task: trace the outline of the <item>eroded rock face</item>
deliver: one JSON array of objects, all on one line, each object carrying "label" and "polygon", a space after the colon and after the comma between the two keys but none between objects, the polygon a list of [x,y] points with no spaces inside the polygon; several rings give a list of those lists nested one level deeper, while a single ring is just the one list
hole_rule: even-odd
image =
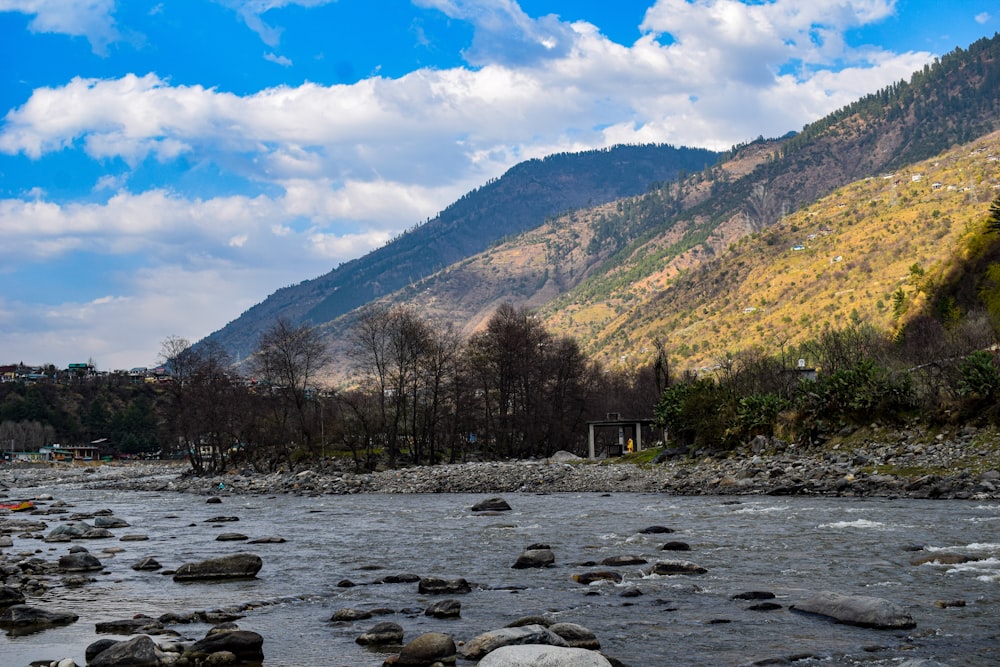
[{"label": "eroded rock face", "polygon": [[825,616],[833,619],[839,623],[879,629],[904,629],[913,628],[916,624],[911,615],[898,605],[882,598],[864,596],[844,595],[833,592],[826,591],[817,594],[801,602],[790,606],[793,610]]},{"label": "eroded rock face", "polygon": [[255,577],[263,565],[261,557],[252,554],[242,553],[207,560],[195,563],[187,563],[180,566],[173,576],[174,581],[188,581],[251,578]]}]

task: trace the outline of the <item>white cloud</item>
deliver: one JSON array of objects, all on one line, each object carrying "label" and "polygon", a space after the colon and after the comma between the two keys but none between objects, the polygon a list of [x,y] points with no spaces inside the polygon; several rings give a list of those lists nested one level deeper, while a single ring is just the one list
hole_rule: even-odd
[{"label": "white cloud", "polygon": [[293,62],[288,58],[284,56],[278,55],[272,52],[269,52],[264,55],[264,59],[268,61],[279,65],[284,67],[288,67],[292,66]]},{"label": "white cloud", "polygon": [[316,7],[336,2],[338,0],[215,0],[220,4],[234,10],[249,28],[258,34],[262,41],[266,44],[273,47],[279,43],[282,29],[271,26],[264,22],[262,15],[268,11],[294,5],[307,8]]},{"label": "white cloud", "polygon": [[85,37],[90,43],[94,54],[106,55],[108,45],[121,38],[113,16],[116,0],[0,0],[0,12],[18,12],[34,16],[29,24],[29,29],[38,33],[54,33]]},{"label": "white cloud", "polygon": [[992,18],[990,14],[986,12],[982,12],[975,16],[975,21],[980,24],[985,24],[989,22]]}]

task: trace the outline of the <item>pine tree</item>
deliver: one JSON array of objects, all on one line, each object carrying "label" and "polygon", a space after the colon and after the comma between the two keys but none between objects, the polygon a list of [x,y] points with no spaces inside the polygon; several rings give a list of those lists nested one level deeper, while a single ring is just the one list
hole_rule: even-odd
[{"label": "pine tree", "polygon": [[989,215],[986,221],[987,231],[994,232],[1000,232],[1000,195],[997,195],[990,206]]}]

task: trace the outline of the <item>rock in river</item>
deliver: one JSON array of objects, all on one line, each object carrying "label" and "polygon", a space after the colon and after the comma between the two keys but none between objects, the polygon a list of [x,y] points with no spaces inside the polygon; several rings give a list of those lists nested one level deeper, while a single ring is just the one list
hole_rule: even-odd
[{"label": "rock in river", "polygon": [[881,629],[906,629],[915,627],[915,623],[910,614],[897,605],[887,600],[877,597],[845,595],[824,591],[790,607],[794,610],[826,616],[845,624]]},{"label": "rock in river", "polygon": [[520,554],[512,569],[541,568],[548,567],[554,564],[555,560],[554,554],[549,546],[544,544],[533,544]]},{"label": "rock in river", "polygon": [[79,617],[75,614],[60,612],[54,612],[30,605],[20,604],[9,607],[0,614],[0,627],[8,630],[10,634],[17,635],[30,633],[48,628],[66,625],[76,622]]},{"label": "rock in river", "polygon": [[470,640],[462,647],[463,656],[467,659],[478,660],[502,646],[533,644],[540,644],[552,646],[570,647],[563,638],[541,625],[526,625],[528,626],[502,628],[481,634]]},{"label": "rock in river", "polygon": [[490,653],[478,663],[478,667],[611,667],[612,663],[595,651],[578,648],[571,648],[537,645],[525,645],[501,647]]},{"label": "rock in river", "polygon": [[108,645],[86,661],[89,667],[156,667],[167,664],[164,659],[164,654],[150,637],[142,634],[129,640],[114,642]]},{"label": "rock in river", "polygon": [[503,498],[496,497],[487,499],[475,504],[471,509],[474,512],[497,512],[510,511],[512,508]]},{"label": "rock in river", "polygon": [[252,578],[258,573],[262,566],[262,559],[254,554],[240,553],[193,563],[187,563],[180,566],[173,575],[174,581]]}]

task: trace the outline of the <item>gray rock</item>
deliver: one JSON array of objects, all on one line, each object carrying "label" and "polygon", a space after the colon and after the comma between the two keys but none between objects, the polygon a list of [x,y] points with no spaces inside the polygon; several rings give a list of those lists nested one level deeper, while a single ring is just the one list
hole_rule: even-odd
[{"label": "gray rock", "polygon": [[224,631],[210,631],[205,638],[194,643],[184,652],[185,656],[197,658],[220,652],[229,652],[236,656],[238,661],[253,662],[263,662],[264,658],[263,649],[263,637],[258,633],[242,630],[228,630]]},{"label": "gray rock", "polygon": [[248,540],[248,536],[240,533],[229,532],[225,533],[221,533],[216,537],[216,541],[243,541]]},{"label": "gray rock", "polygon": [[254,554],[240,553],[207,560],[195,563],[187,563],[180,566],[173,575],[174,581],[183,581],[252,578],[256,576],[262,566],[262,559]]},{"label": "gray rock", "polygon": [[380,622],[354,640],[361,645],[401,645],[404,637],[404,630],[399,624],[392,622]]},{"label": "gray rock", "polygon": [[426,577],[420,579],[418,586],[418,592],[425,595],[456,594],[465,594],[471,592],[471,585],[463,578],[448,580],[432,577]]},{"label": "gray rock", "polygon": [[131,566],[132,570],[143,571],[154,571],[162,568],[162,566],[154,557],[145,557]]},{"label": "gray rock", "polygon": [[145,634],[157,634],[163,631],[164,627],[160,621],[150,617],[140,616],[136,618],[124,619],[113,621],[100,622],[95,625],[95,631],[99,634],[112,634],[129,635],[142,633]]},{"label": "gray rock", "polygon": [[479,660],[493,651],[503,646],[535,644],[564,647],[568,648],[569,644],[558,635],[541,625],[526,625],[526,626],[502,628],[481,634],[468,641],[462,648],[462,654],[466,659]]},{"label": "gray rock", "polygon": [[350,608],[336,610],[329,620],[331,622],[351,622],[369,619],[374,615],[369,611]]},{"label": "gray rock", "polygon": [[62,555],[59,559],[59,568],[65,572],[78,572],[95,571],[103,569],[103,566],[99,559],[87,552],[79,552]]},{"label": "gray rock", "polygon": [[111,516],[99,516],[94,519],[94,528],[103,528],[107,529],[116,528],[129,527],[129,523],[123,519]]},{"label": "gray rock", "polygon": [[0,607],[7,607],[13,605],[23,604],[25,601],[25,597],[18,589],[6,586],[0,586]]},{"label": "gray rock", "polygon": [[601,561],[601,565],[616,567],[621,566],[637,565],[649,563],[646,559],[632,555],[620,555],[606,558]]},{"label": "gray rock", "polygon": [[78,620],[78,615],[70,613],[49,611],[41,608],[23,604],[7,607],[0,615],[0,628],[6,629],[12,634],[25,634],[44,629],[72,624]]},{"label": "gray rock", "polygon": [[445,633],[429,632],[420,635],[405,645],[398,656],[397,665],[414,666],[427,666],[437,662],[447,662],[454,664],[456,656],[456,648],[453,638]]},{"label": "gray rock", "polygon": [[88,530],[81,535],[81,539],[106,539],[114,537],[114,534],[109,530],[105,528],[95,528]]},{"label": "gray rock", "polygon": [[656,563],[648,570],[648,574],[665,575],[695,575],[707,573],[707,569],[692,562],[680,560],[672,560],[670,561],[660,561]]},{"label": "gray rock", "polygon": [[459,618],[461,610],[461,602],[454,599],[446,599],[432,603],[425,611],[425,615],[437,618]]},{"label": "gray rock", "polygon": [[151,638],[145,635],[140,635],[132,639],[125,641],[114,642],[106,648],[87,661],[88,667],[160,667],[165,664],[164,659],[164,653],[159,649]]},{"label": "gray rock", "polygon": [[564,622],[553,624],[548,626],[549,630],[564,639],[570,647],[592,650],[600,650],[600,643],[596,636],[592,631],[585,627],[574,623]]},{"label": "gray rock", "polygon": [[622,574],[612,571],[593,571],[580,574],[574,574],[572,578],[578,583],[586,585],[600,581],[610,581],[617,583],[622,581]]},{"label": "gray rock", "polygon": [[487,499],[475,504],[471,509],[474,512],[501,512],[510,511],[512,508],[503,498],[496,497]]},{"label": "gray rock", "polygon": [[581,648],[569,648],[539,645],[524,645],[520,646],[506,646],[498,648],[485,656],[478,664],[479,667],[611,667],[611,663],[599,653]]},{"label": "gray rock", "polygon": [[551,549],[546,546],[545,548],[532,548],[530,547],[521,553],[512,568],[515,569],[540,568],[550,566],[554,564],[555,560],[554,554]]},{"label": "gray rock", "polygon": [[826,616],[845,624],[881,629],[904,629],[913,628],[916,624],[910,614],[901,607],[885,599],[866,596],[852,596],[824,591],[790,607],[794,610]]}]

